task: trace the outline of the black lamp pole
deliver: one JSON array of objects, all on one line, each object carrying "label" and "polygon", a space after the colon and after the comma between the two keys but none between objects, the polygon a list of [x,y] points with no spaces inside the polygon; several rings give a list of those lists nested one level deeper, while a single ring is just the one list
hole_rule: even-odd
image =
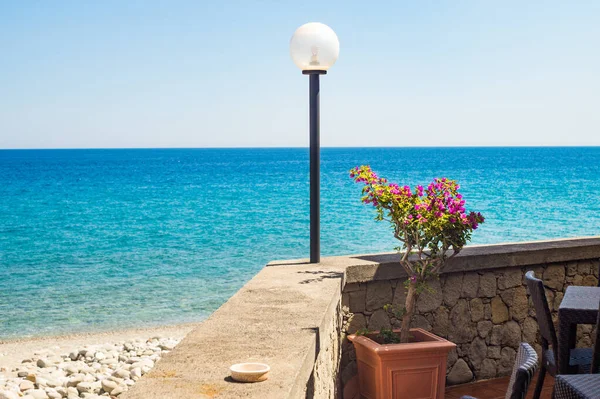
[{"label": "black lamp pole", "polygon": [[325,70],[304,70],[302,74],[309,75],[309,110],[310,114],[309,118],[310,134],[310,263],[320,263],[320,98],[319,75],[327,74]]}]

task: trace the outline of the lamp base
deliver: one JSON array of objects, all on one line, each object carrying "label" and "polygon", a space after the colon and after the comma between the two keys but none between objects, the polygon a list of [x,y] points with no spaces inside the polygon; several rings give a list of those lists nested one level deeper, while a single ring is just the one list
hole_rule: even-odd
[{"label": "lamp base", "polygon": [[327,71],[325,70],[304,70],[303,69],[302,74],[307,75],[322,75],[327,74]]}]

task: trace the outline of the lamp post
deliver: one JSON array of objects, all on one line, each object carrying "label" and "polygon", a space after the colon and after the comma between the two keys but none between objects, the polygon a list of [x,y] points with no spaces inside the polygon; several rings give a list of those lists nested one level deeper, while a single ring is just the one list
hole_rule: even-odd
[{"label": "lamp post", "polygon": [[309,75],[309,115],[310,137],[310,263],[320,263],[320,98],[319,76],[326,74],[328,69],[335,63],[339,55],[339,41],[334,31],[326,25],[314,22],[302,25],[294,33],[290,42],[290,53],[294,63],[301,69],[303,74]]}]

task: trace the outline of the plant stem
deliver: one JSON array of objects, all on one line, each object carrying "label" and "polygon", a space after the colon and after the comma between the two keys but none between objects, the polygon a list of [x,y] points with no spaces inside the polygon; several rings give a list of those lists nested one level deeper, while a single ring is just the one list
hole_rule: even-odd
[{"label": "plant stem", "polygon": [[408,290],[405,305],[405,313],[402,318],[401,327],[400,337],[401,343],[408,343],[409,341],[411,320],[414,313],[416,301],[418,296],[416,288],[416,282],[409,282]]}]

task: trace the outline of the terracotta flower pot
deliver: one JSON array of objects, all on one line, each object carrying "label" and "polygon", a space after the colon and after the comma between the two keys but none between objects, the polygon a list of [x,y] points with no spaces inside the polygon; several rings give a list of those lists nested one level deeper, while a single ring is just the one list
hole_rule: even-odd
[{"label": "terracotta flower pot", "polygon": [[361,398],[374,399],[444,399],[446,372],[447,353],[457,345],[422,329],[411,329],[412,342],[403,344],[379,344],[373,340],[378,333],[370,334],[366,336],[351,335],[347,337],[355,346],[358,368],[359,387]]}]

